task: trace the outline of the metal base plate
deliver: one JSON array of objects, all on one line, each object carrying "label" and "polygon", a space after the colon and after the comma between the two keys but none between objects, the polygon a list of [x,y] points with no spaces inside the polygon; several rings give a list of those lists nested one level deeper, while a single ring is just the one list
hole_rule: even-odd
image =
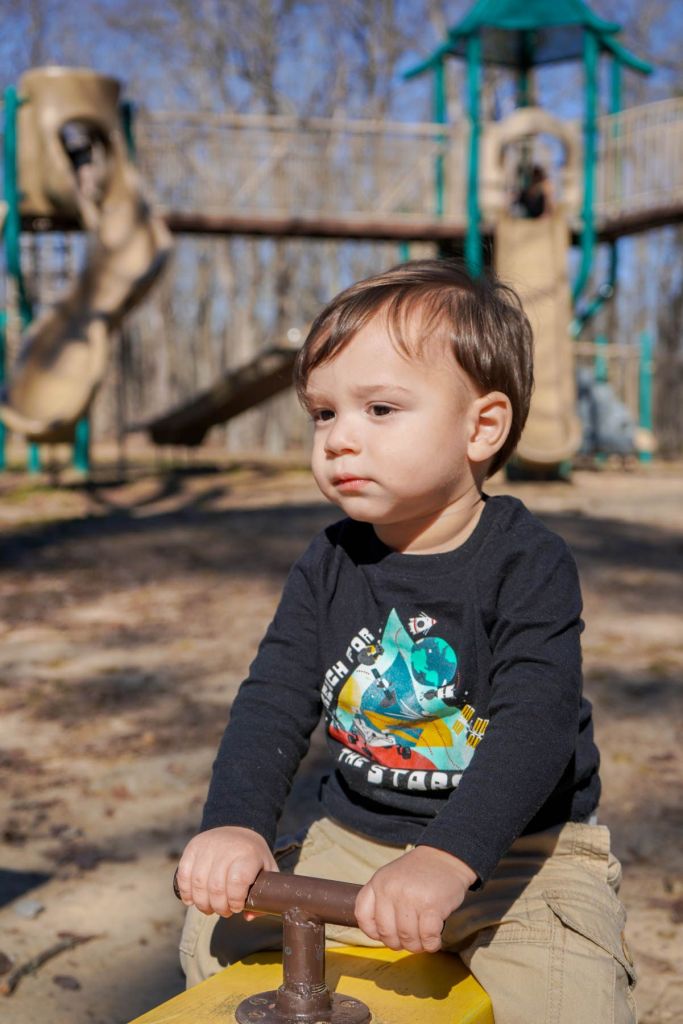
[{"label": "metal base plate", "polygon": [[235,1015],[238,1024],[370,1024],[371,1014],[367,1006],[360,1000],[338,993],[332,993],[332,1010],[306,1021],[301,1017],[283,1016],[276,1008],[275,1004],[277,989],[252,995],[238,1005]]}]

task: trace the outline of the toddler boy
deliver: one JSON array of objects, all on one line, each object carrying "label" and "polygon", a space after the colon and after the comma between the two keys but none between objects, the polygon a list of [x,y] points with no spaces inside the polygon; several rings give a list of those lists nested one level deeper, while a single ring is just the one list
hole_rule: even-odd
[{"label": "toddler boy", "polygon": [[260,922],[224,921],[242,910],[249,887],[260,870],[278,870],[272,851],[278,817],[314,727],[323,712],[334,768],[321,791],[322,816],[308,831],[295,872],[363,883],[356,907],[359,929],[328,929],[332,939],[415,951],[455,950],[490,994],[497,1024],[632,1024],[634,970],[623,940],[624,911],[616,895],[621,869],[609,849],[609,832],[594,820],[600,789],[590,706],[582,695],[580,654],[581,600],[575,565],[566,545],[512,497],[486,497],[483,482],[510,458],[525,423],[532,386],[531,328],[514,293],[490,276],[473,280],[457,262],[427,260],[407,263],[344,290],[317,317],[299,356],[296,373],[298,392],[314,423],[312,470],[319,487],[348,516],[317,536],[288,576],[281,602],[237,697],[214,767],[200,833],[185,848],[176,879],[189,910],[180,952],[189,985],[266,942]]}]

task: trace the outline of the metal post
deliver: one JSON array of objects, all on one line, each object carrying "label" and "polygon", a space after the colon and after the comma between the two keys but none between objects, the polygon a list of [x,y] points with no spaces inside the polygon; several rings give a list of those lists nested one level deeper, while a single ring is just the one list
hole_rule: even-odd
[{"label": "metal post", "polygon": [[404,242],[399,243],[398,252],[399,250],[399,262],[406,262],[410,260],[410,247],[409,243],[404,241]]},{"label": "metal post", "polygon": [[610,73],[610,113],[614,114],[620,112],[622,108],[622,68],[621,63],[616,57],[612,59]]},{"label": "metal post", "polygon": [[299,876],[288,876],[275,873],[262,873],[251,888],[245,908],[283,915],[283,984],[276,990],[256,993],[242,1000],[234,1013],[238,1024],[364,1024],[370,1024],[371,1016],[369,1009],[362,1001],[338,992],[331,993],[325,981],[325,942],[324,921],[341,924],[356,924],[353,908],[360,887],[346,883]]},{"label": "metal post", "polygon": [[533,34],[529,31],[524,31],[520,34],[520,44],[518,58],[517,83],[517,107],[526,107],[533,104],[531,70],[533,64],[534,49],[533,42]]},{"label": "metal post", "polygon": [[20,233],[21,229],[20,212],[20,195],[18,179],[18,155],[17,114],[22,101],[18,96],[15,87],[11,86],[5,90],[4,98],[5,112],[4,159],[5,198],[7,203],[7,210],[4,228],[8,273],[15,279],[17,287],[21,322],[24,328],[32,320],[32,307],[25,287],[20,260]]},{"label": "metal post", "polygon": [[[445,76],[445,62],[443,57],[435,63],[433,73],[433,119],[436,124],[445,124],[447,120],[447,110]],[[436,136],[438,149],[435,164],[435,213],[438,218],[443,217],[444,209],[444,155],[441,150],[446,137],[440,134]]]},{"label": "metal post", "polygon": [[[6,347],[6,311],[2,310],[0,313],[0,390],[5,383]],[[6,448],[7,432],[4,422],[0,421],[0,471],[6,470]]]},{"label": "metal post", "polygon": [[39,444],[32,442],[28,444],[27,464],[29,474],[38,474],[41,470],[41,454]]},{"label": "metal post", "polygon": [[73,465],[76,470],[83,473],[88,473],[90,465],[90,426],[88,417],[84,417],[76,423],[75,429],[73,449]]},{"label": "metal post", "polygon": [[479,277],[483,267],[482,243],[480,229],[479,184],[479,160],[480,114],[479,110],[481,59],[481,40],[478,34],[474,33],[467,38],[467,74],[470,134],[467,203],[467,232],[465,246],[465,257],[468,268],[473,277]]},{"label": "metal post", "polygon": [[299,910],[293,909],[283,914],[283,982],[277,992],[275,1007],[284,1019],[294,1018],[300,1019],[305,1015],[317,1021],[330,1014],[333,999],[325,982],[325,926],[318,918],[310,918]]},{"label": "metal post", "polygon": [[[611,136],[615,150],[615,157],[613,165],[615,178],[615,199],[621,199],[623,190],[623,168],[624,164],[621,145],[619,141],[621,134],[621,126],[616,116],[611,131]],[[611,61],[610,74],[610,114],[616,115],[622,111],[622,64],[616,57]],[[612,244],[617,245],[616,241]]]},{"label": "metal post", "polygon": [[134,121],[135,109],[132,100],[123,100],[120,105],[120,113],[124,137],[128,154],[133,163],[136,158],[136,149],[134,133]]},{"label": "metal post", "polygon": [[[653,405],[652,401],[653,379],[653,339],[650,332],[645,331],[641,333],[640,346],[639,377],[639,426],[652,434],[653,428]],[[639,455],[640,462],[652,462],[652,452],[648,450],[640,450]]]},{"label": "metal post", "polygon": [[575,304],[584,290],[590,276],[595,244],[595,229],[593,212],[596,152],[597,120],[597,90],[598,42],[592,31],[586,30],[584,36],[584,61],[586,80],[586,105],[584,129],[584,191],[582,212],[581,259],[579,272],[573,288],[573,299]]},{"label": "metal post", "polygon": [[608,362],[603,350],[608,344],[608,337],[604,334],[600,334],[596,336],[595,342],[597,349],[594,364],[594,376],[597,383],[606,383],[608,380]]},{"label": "metal post", "polygon": [[[4,227],[8,274],[14,278],[16,284],[20,321],[23,329],[32,321],[32,308],[26,289],[21,267],[20,248],[21,221],[20,216],[20,202],[21,198],[18,179],[18,151],[17,118],[19,107],[23,101],[19,98],[15,86],[10,86],[4,92],[5,118],[5,127],[3,159],[5,194],[7,205],[6,219]],[[40,471],[40,452],[37,445],[30,444],[28,450],[28,473],[36,473]],[[3,426],[1,441],[3,449],[2,458],[3,468],[5,463],[4,445],[6,433]],[[2,359],[4,376],[6,357],[5,345],[3,345]]]}]

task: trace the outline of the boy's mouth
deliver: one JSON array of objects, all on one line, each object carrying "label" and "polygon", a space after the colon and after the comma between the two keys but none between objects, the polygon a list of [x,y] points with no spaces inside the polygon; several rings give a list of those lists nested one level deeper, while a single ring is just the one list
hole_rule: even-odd
[{"label": "boy's mouth", "polygon": [[344,474],[333,478],[333,485],[337,490],[349,492],[353,492],[362,490],[369,483],[368,479],[357,476]]}]

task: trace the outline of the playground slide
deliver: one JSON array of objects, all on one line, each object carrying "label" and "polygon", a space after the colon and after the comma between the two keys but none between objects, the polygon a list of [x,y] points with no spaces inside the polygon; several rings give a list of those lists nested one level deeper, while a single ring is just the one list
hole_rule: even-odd
[{"label": "playground slide", "polygon": [[119,82],[84,69],[47,68],[30,71],[20,81],[19,92],[24,101],[18,119],[19,159],[19,185],[22,194],[21,213],[37,215],[76,217],[89,234],[85,263],[69,292],[28,327],[10,383],[0,400],[0,417],[9,428],[36,442],[72,441],[77,421],[86,414],[106,371],[110,334],[156,280],[171,251],[171,237],[163,221],[153,213],[136,170],[129,161],[119,119]]},{"label": "playground slide", "polygon": [[581,443],[581,425],[576,410],[576,391],[572,341],[570,337],[571,301],[567,267],[567,255],[570,243],[569,229],[566,211],[558,209],[535,219],[516,218],[505,213],[498,218],[495,229],[495,257],[497,274],[518,291],[533,328],[535,349],[535,387],[528,419],[516,455],[523,463],[543,468],[551,468],[573,457]]},{"label": "playground slide", "polygon": [[195,396],[175,409],[152,420],[134,425],[130,430],[147,430],[155,444],[197,446],[202,443],[206,434],[211,427],[224,422],[291,386],[292,382],[292,371],[297,354],[296,349],[281,347],[268,349],[240,368],[229,371],[211,387]]}]

